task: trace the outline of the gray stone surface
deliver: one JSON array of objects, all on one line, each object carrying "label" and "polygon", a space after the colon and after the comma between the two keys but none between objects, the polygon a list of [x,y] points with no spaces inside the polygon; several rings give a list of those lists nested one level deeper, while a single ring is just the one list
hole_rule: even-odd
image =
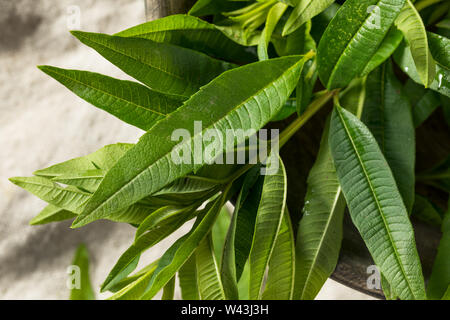
[{"label": "gray stone surface", "polygon": [[[28,221],[46,205],[42,201],[13,185],[7,179],[12,176],[30,176],[33,171],[67,159],[87,154],[96,150],[106,144],[120,142],[135,142],[142,132],[89,105],[37,69],[36,65],[45,64],[94,71],[125,79],[129,78],[92,50],[82,45],[67,32],[76,24],[77,12],[80,12],[80,28],[87,31],[112,33],[145,21],[144,0],[57,0],[0,0],[0,210],[0,299],[66,299],[70,293],[66,286],[67,270],[77,245],[82,242],[86,243],[91,254],[91,279],[97,289],[119,256],[132,243],[133,229],[128,225],[105,222],[96,222],[80,229],[72,230],[67,222],[35,227],[28,226]],[[366,297],[330,281],[321,293],[320,298],[364,298]],[[141,265],[156,259],[175,238],[171,237],[144,255]],[[186,232],[189,226],[185,226],[180,232]],[[104,298],[109,295],[101,294],[97,298]]]}]

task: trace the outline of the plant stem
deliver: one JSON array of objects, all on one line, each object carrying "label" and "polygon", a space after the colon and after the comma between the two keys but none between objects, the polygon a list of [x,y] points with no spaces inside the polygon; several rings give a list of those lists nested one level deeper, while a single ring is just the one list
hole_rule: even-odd
[{"label": "plant stem", "polygon": [[280,135],[280,143],[279,141],[280,148],[284,146],[295,133],[313,116],[325,105],[327,104],[336,93],[338,91],[330,91],[332,92],[327,91],[311,103],[303,114],[290,124]]}]

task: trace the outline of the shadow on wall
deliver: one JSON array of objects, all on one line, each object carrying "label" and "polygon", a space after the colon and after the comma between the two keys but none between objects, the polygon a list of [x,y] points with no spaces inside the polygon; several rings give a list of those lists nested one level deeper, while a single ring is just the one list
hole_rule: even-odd
[{"label": "shadow on wall", "polygon": [[20,49],[27,37],[29,37],[33,35],[42,21],[42,17],[33,13],[31,9],[33,5],[31,1],[27,1],[31,4],[27,7],[30,9],[23,12],[17,8],[24,7],[20,3],[20,1],[0,0],[0,52],[11,52]]}]

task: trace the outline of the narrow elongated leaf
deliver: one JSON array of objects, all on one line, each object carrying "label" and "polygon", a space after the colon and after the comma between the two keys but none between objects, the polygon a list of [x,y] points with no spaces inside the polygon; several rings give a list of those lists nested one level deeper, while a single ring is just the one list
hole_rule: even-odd
[{"label": "narrow elongated leaf", "polygon": [[391,169],[406,208],[409,214],[411,212],[414,201],[415,189],[414,191],[415,179],[415,130],[409,102],[407,97],[402,91],[402,85],[398,79],[394,75],[391,63],[387,62],[373,71],[368,77],[366,84],[367,99],[363,110],[362,120],[367,126],[375,138]]},{"label": "narrow elongated leaf", "polygon": [[375,139],[365,125],[349,112],[336,105],[333,112],[330,128],[330,144],[333,158],[337,173],[353,222],[358,229],[380,271],[386,278],[401,299],[425,299],[424,282],[420,262],[415,243],[414,232],[405,207],[391,171]]},{"label": "narrow elongated leaf", "polygon": [[41,177],[19,177],[15,178],[10,178],[10,181],[40,198],[45,201],[53,205],[77,214],[81,213],[83,209],[83,205],[89,200],[91,194],[71,186],[65,188],[48,179]]},{"label": "narrow elongated leaf", "polygon": [[268,50],[268,46],[273,32],[276,26],[287,8],[287,5],[282,3],[276,3],[270,10],[268,14],[264,30],[263,30],[258,47],[258,54],[259,60],[265,60],[269,59]]},{"label": "narrow elongated leaf", "polygon": [[89,272],[89,254],[87,249],[85,245],[81,244],[77,249],[72,263],[73,266],[77,266],[80,273],[79,284],[75,283],[73,289],[71,289],[70,300],[95,300],[95,296],[90,279]]},{"label": "narrow elongated leaf", "polygon": [[429,32],[427,32],[429,46],[433,57],[437,63],[446,68],[450,70],[450,54],[449,56],[450,48],[450,39],[444,36]]},{"label": "narrow elongated leaf", "polygon": [[[252,188],[260,176],[260,167],[258,166],[249,170],[245,177],[235,205],[233,214],[224,243],[223,253],[220,272],[226,295],[231,299],[239,299],[237,279],[241,276],[242,271],[247,260],[250,249],[238,251],[236,248],[242,249],[242,245],[251,245],[257,209],[260,197],[260,192],[255,192],[256,196],[258,202],[247,200]],[[247,209],[253,209],[254,214],[245,214]],[[246,239],[241,241],[238,239]]]},{"label": "narrow elongated leaf", "polygon": [[172,300],[174,299],[175,287],[175,275],[164,287],[162,296],[161,300]]},{"label": "narrow elongated leaf", "polygon": [[196,259],[195,255],[192,255],[183,265],[178,272],[180,286],[182,298],[184,300],[199,300],[199,296],[197,276]]},{"label": "narrow elongated leaf", "polygon": [[50,204],[45,207],[41,212],[30,221],[30,225],[40,225],[49,223],[53,222],[57,222],[69,219],[75,218],[76,216],[77,215],[73,213]]},{"label": "narrow elongated leaf", "polygon": [[255,228],[250,256],[250,273],[249,296],[251,300],[261,299],[264,276],[274,249],[278,232],[279,232],[286,203],[287,188],[286,183],[286,175],[283,163],[279,157],[278,169],[274,175],[265,175],[261,200],[259,205],[255,224]]},{"label": "narrow elongated leaf", "polygon": [[346,204],[335,170],[328,141],[329,131],[329,121],[324,130],[318,156],[314,165],[309,174],[307,182],[308,186],[302,218],[300,222],[297,235],[296,254],[295,286],[294,299],[309,300],[314,299],[335,268],[338,260],[343,234],[343,217]]},{"label": "narrow elongated leaf", "polygon": [[319,43],[317,59],[319,76],[323,84],[329,89],[340,88],[346,86],[352,79],[361,74],[376,52],[404,5],[406,0],[347,0],[341,7],[325,31]]},{"label": "narrow elongated leaf", "polygon": [[126,73],[145,84],[156,91],[173,95],[188,97],[196,92],[201,87],[223,72],[233,67],[231,64],[215,60],[199,52],[165,43],[158,43],[147,39],[135,38],[128,38],[95,33],[89,33],[78,31],[72,31],[73,35],[86,45],[91,47],[108,60]]},{"label": "narrow elongated leaf", "polygon": [[135,300],[139,299],[145,290],[148,284],[156,269],[156,264],[152,268],[135,280],[117,292],[107,300]]},{"label": "narrow elongated leaf", "polygon": [[33,174],[39,176],[50,178],[54,178],[59,176],[101,169],[106,171],[113,167],[117,160],[121,158],[133,145],[131,144],[118,143],[105,146],[91,154],[66,161],[52,166],[48,168],[35,171]]},{"label": "narrow elongated leaf", "polygon": [[192,15],[200,17],[203,16],[219,14],[223,12],[231,11],[236,10],[242,7],[242,2],[223,0],[198,0],[191,8],[188,13]]},{"label": "narrow elongated leaf", "polygon": [[368,64],[366,66],[360,76],[365,76],[375,69],[390,57],[395,51],[401,43],[403,39],[403,33],[394,26],[392,26],[380,45],[376,53],[372,57]]},{"label": "narrow elongated leaf", "polygon": [[275,246],[270,260],[266,286],[262,296],[262,300],[291,300],[293,297],[294,289],[295,267],[295,246],[294,235],[288,211],[285,209],[280,229],[277,235]]},{"label": "narrow elongated leaf", "polygon": [[130,124],[146,131],[151,128],[153,124],[162,119],[169,113],[175,110],[182,104],[182,100],[156,92],[138,83],[116,79],[99,74],[85,71],[61,69],[49,66],[39,66],[41,70],[55,79],[86,101],[103,110]]},{"label": "narrow elongated leaf", "polygon": [[255,61],[255,56],[249,52],[242,46],[236,43],[223,34],[219,29],[205,21],[189,15],[172,15],[163,18],[141,24],[116,34],[117,36],[128,37],[143,38],[159,42],[168,43],[208,54],[218,58],[234,62],[251,62]]},{"label": "narrow elongated leaf", "polygon": [[[200,168],[207,162],[201,154],[195,154],[196,146],[204,147],[203,134],[206,130],[212,130],[222,136],[227,130],[240,129],[257,131],[279,112],[293,90],[298,80],[306,55],[303,59],[300,55],[259,62],[228,71],[204,87],[181,107],[150,129],[130,151],[126,153],[106,175],[97,191],[92,197],[83,213],[72,226],[79,227],[136,202],[192,171]],[[184,129],[185,138],[179,143],[170,137],[175,129]],[[179,159],[179,150],[186,150],[189,160]],[[234,142],[238,145],[244,141],[245,136],[238,135]],[[235,146],[219,146],[223,152]],[[197,121],[202,121],[202,129],[198,130]],[[133,167],[128,166],[131,161]]]},{"label": "narrow elongated leaf", "polygon": [[213,247],[217,263],[220,267],[222,258],[223,250],[227,234],[231,221],[231,216],[226,204],[222,209],[213,227],[211,232],[212,236]]},{"label": "narrow elongated leaf", "polygon": [[78,173],[68,174],[62,174],[50,180],[60,183],[76,187],[82,190],[88,191],[88,192],[92,193],[96,191],[99,185],[105,174],[104,170],[98,169],[90,170]]},{"label": "narrow elongated leaf", "polygon": [[444,217],[441,228],[442,232],[442,237],[438,248],[438,252],[436,256],[427,289],[427,294],[429,299],[441,299],[446,294],[447,289],[450,285],[450,207]]},{"label": "narrow elongated leaf", "polygon": [[[404,41],[399,47],[394,54],[395,61],[406,74],[413,80],[418,84],[422,84],[422,81],[418,72],[410,49]],[[443,67],[438,63],[436,66],[436,74],[434,79],[428,87],[428,88],[448,97],[450,97],[450,70]]]},{"label": "narrow elongated leaf", "polygon": [[196,250],[196,264],[198,284],[201,300],[223,300],[227,299],[220,276],[218,265],[215,255],[211,235],[209,235],[201,242]]},{"label": "narrow elongated leaf", "polygon": [[410,47],[417,71],[421,79],[426,88],[433,82],[436,72],[436,66],[428,46],[428,41],[425,26],[420,15],[410,0],[406,0],[405,5],[398,17],[395,23],[399,30],[401,30],[404,35],[406,40]]},{"label": "narrow elongated leaf", "polygon": [[305,23],[329,7],[335,0],[299,0],[298,3],[292,12],[289,18],[284,27],[283,34],[285,36],[295,31]]},{"label": "narrow elongated leaf", "polygon": [[164,254],[161,258],[153,276],[145,292],[142,297],[142,299],[152,299],[166,283],[174,276],[178,269],[182,267],[202,241],[210,231],[216,218],[220,212],[221,207],[223,206],[228,195],[228,191],[225,191],[225,193],[208,206],[205,209],[203,214],[199,215],[195,223],[190,232],[175,242]]},{"label": "narrow elongated leaf", "polygon": [[[146,219],[146,228],[145,232],[141,229],[141,233],[135,240],[133,244],[124,252],[108,275],[101,287],[101,291],[108,290],[131,273],[137,267],[141,253],[158,243],[178,229],[186,222],[194,217],[187,212],[181,215],[179,211],[175,211],[175,212],[179,214],[169,215],[174,212],[173,208],[164,208],[156,211]],[[150,219],[152,223],[148,222]]]},{"label": "narrow elongated leaf", "polygon": [[442,298],[442,300],[450,300],[450,286],[449,286],[446,291]]},{"label": "narrow elongated leaf", "polygon": [[116,284],[108,289],[108,291],[115,293],[121,290],[130,284],[134,282],[152,270],[154,271],[155,270],[159,260],[156,260],[132,275],[129,276],[121,280]]}]

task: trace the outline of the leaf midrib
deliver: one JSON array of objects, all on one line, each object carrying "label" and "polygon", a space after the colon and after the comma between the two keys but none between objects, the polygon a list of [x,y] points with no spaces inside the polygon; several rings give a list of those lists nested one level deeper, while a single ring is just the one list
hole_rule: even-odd
[{"label": "leaf midrib", "polygon": [[[135,103],[135,102],[127,100],[121,97],[117,96],[114,95],[96,87],[86,83],[74,78],[70,78],[70,77],[58,72],[54,70],[52,70],[52,72],[64,78],[85,86],[93,90],[99,91],[101,93],[111,97],[116,98],[122,101],[133,105],[137,107],[164,117],[168,116],[167,115],[157,111],[147,108],[144,106]],[[143,87],[147,90],[151,90],[149,88]],[[124,80],[115,79],[115,80],[124,81]],[[160,94],[159,92],[156,94]],[[139,83],[134,83],[137,84]]]},{"label": "leaf midrib", "polygon": [[353,140],[350,135],[348,128],[345,121],[342,116],[340,111],[337,112],[347,135],[357,156],[359,162],[362,169],[363,169],[364,175],[369,186],[371,191],[371,194],[375,201],[379,212],[386,230],[392,247],[394,251],[394,255],[400,268],[404,278],[412,295],[416,298],[408,277],[407,276],[397,250],[397,248],[391,234],[391,231],[385,219],[384,213],[381,207],[377,196],[370,180],[366,169],[363,163],[359,153]]},{"label": "leaf midrib", "polygon": [[305,286],[304,284],[301,294],[301,298],[299,299],[303,299],[307,286],[308,288],[309,279],[316,264],[318,259],[317,258],[325,238],[328,230],[331,225],[331,222],[335,212],[337,204],[341,195],[341,188],[339,185],[337,192],[337,193],[333,202],[332,211],[331,209],[332,214],[329,215],[329,219],[327,219],[325,230],[323,233],[316,251],[314,255],[313,262],[310,267],[308,273],[308,275],[305,281]]},{"label": "leaf midrib", "polygon": [[[275,82],[283,78],[303,60],[303,58],[297,62],[290,67],[277,78],[259,90],[254,94],[246,99],[235,107],[222,117],[215,121],[214,124],[219,122],[228,116],[233,112],[240,108],[256,96],[257,96],[271,86]],[[148,166],[141,171],[133,178],[128,182],[121,187],[109,197],[99,206],[90,212],[88,215],[92,214],[112,200],[115,196],[125,188],[132,183],[141,176],[141,175],[152,167],[162,159],[166,157],[171,152],[168,152],[157,159],[149,166]],[[194,140],[197,136],[202,135],[204,131],[210,128],[212,126],[209,126],[196,135],[193,135],[191,139],[189,139],[188,143]],[[188,100],[182,105],[186,105],[187,102],[197,95],[202,93],[201,89],[191,97],[192,98]],[[171,115],[175,114],[178,112],[183,112],[182,107],[173,112]],[[227,70],[222,75],[228,72],[232,72],[234,70]],[[84,219],[79,221],[79,223],[84,220]],[[170,117],[169,115],[166,119]],[[87,215],[84,216],[87,217]]]}]

